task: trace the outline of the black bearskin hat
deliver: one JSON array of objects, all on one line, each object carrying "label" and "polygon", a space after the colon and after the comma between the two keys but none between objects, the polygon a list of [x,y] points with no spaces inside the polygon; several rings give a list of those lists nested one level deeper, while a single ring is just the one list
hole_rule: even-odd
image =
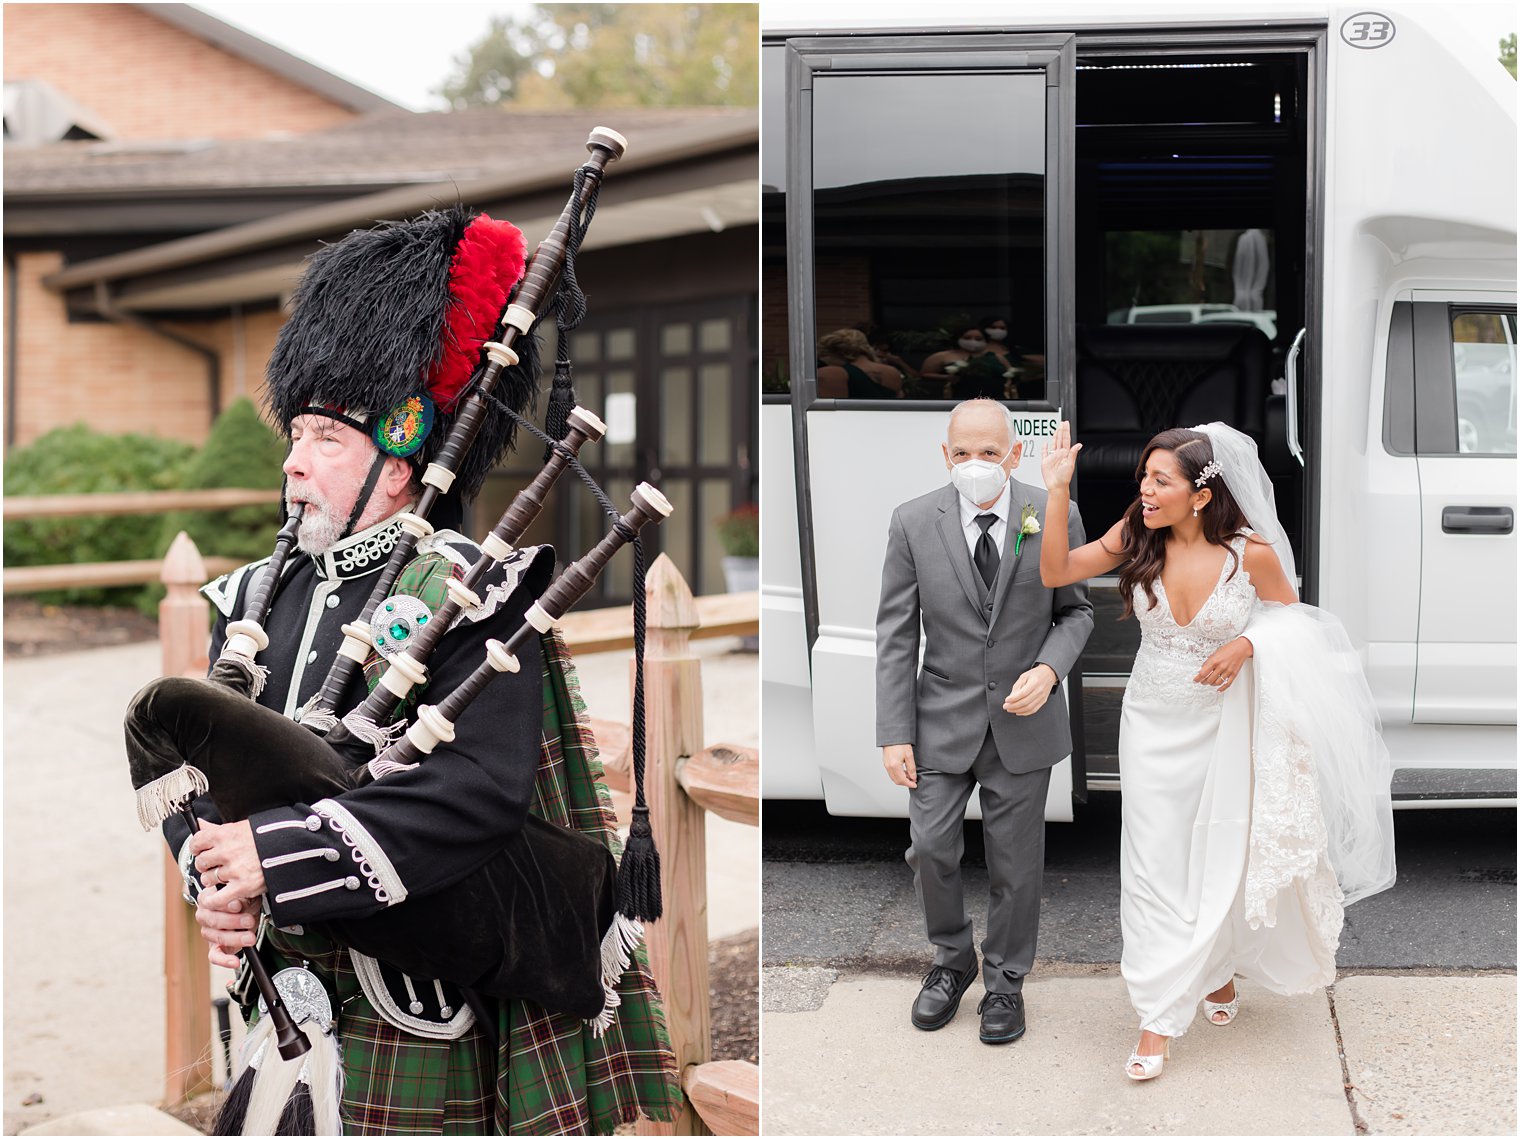
[{"label": "black bearskin hat", "polygon": [[[431,428],[406,456],[422,469],[441,449],[469,383],[487,359],[480,345],[499,336],[499,319],[525,269],[526,247],[521,231],[509,224],[457,206],[355,232],[313,254],[294,295],[291,315],[281,329],[267,368],[266,399],[271,415],[283,431],[296,416],[320,409],[369,432],[378,421],[405,405],[417,410],[428,396]],[[461,460],[454,491],[468,502],[511,446],[515,425],[496,400],[522,414],[533,404],[538,385],[537,337],[528,334],[514,343],[521,362],[502,371],[473,446]]]}]

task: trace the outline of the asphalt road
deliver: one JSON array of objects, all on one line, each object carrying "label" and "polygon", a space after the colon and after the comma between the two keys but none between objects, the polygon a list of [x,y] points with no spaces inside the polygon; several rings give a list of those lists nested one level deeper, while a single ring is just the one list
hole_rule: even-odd
[{"label": "asphalt road", "polygon": [[[910,971],[923,969],[930,960],[909,870],[901,858],[908,842],[906,819],[831,818],[818,803],[771,801],[765,805],[763,835],[763,961],[765,965],[823,965],[851,971]],[[1399,875],[1396,887],[1349,907],[1338,960],[1343,969],[1427,969],[1438,972],[1516,968],[1516,811],[1496,809],[1395,811]],[[1049,823],[1039,942],[1041,962],[1088,965],[1118,962],[1121,945],[1118,915],[1118,794],[1096,792],[1071,824]],[[988,883],[979,821],[968,823],[964,875],[969,909],[979,936],[985,927]]]}]

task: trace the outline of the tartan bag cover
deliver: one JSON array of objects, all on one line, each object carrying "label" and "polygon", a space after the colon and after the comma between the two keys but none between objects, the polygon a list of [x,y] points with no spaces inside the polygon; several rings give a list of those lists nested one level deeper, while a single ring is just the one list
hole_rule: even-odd
[{"label": "tartan bag cover", "polygon": [[[521,1000],[498,1001],[498,1051],[494,1059],[478,1026],[454,1041],[423,1039],[395,1027],[380,1017],[363,993],[345,948],[319,933],[294,934],[271,929],[268,943],[283,966],[306,962],[333,990],[342,1050],[342,1111],[346,1129],[355,1134],[606,1134],[641,1115],[659,1121],[673,1120],[682,1103],[678,1072],[643,944],[617,987],[622,1001],[612,1025],[598,1038],[583,1020]],[[544,820],[600,838],[616,857],[622,855],[614,816],[571,655],[558,629],[541,637],[544,659],[542,739],[532,811]],[[445,581],[461,572],[441,553],[416,558],[399,576],[392,592],[417,596],[436,612],[445,598]],[[366,663],[366,679],[372,687],[387,663],[377,657]]]}]

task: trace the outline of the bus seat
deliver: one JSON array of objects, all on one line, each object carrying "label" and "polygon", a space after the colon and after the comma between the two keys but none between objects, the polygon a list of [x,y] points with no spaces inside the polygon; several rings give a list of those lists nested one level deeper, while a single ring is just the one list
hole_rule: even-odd
[{"label": "bus seat", "polygon": [[1073,426],[1075,439],[1084,445],[1079,467],[1079,497],[1089,532],[1111,523],[1134,496],[1134,474],[1147,440],[1166,428],[1220,420],[1262,442],[1264,438],[1271,346],[1264,333],[1252,326],[1219,323],[1151,325],[1109,324],[1076,327],[1076,406]]},{"label": "bus seat", "polygon": [[1160,430],[1215,420],[1224,421],[1260,441],[1264,434],[1270,343],[1255,327],[1221,324],[1191,325],[1080,325],[1076,331],[1076,438],[1084,443],[1084,459],[1104,455],[1104,465],[1117,464],[1112,473],[1132,474],[1145,442]]}]

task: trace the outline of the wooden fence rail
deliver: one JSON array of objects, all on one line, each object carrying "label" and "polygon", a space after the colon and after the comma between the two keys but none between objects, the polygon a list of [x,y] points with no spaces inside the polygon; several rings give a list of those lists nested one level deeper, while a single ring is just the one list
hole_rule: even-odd
[{"label": "wooden fence rail", "polygon": [[[0,501],[4,521],[87,516],[96,514],[118,516],[185,510],[223,510],[246,505],[274,505],[280,502],[280,490],[220,488],[216,489],[31,496],[9,496]],[[161,580],[167,566],[162,558],[94,563],[75,563],[5,568],[1,576],[3,594],[17,594],[59,589],[96,588],[145,584]],[[203,562],[206,574],[215,577],[241,564],[241,559],[208,556]]]},{"label": "wooden fence rail", "polygon": [[[721,743],[702,748],[702,698],[700,660],[689,649],[693,636],[752,635],[758,631],[758,595],[753,593],[695,599],[674,564],[663,554],[650,568],[647,585],[648,617],[645,675],[648,716],[646,790],[661,856],[665,916],[647,929],[652,971],[664,997],[667,1021],[688,1103],[676,1124],[639,1124],[640,1134],[758,1134],[760,1072],[755,1064],[737,1061],[711,1062],[706,886],[705,815],[709,810],[740,823],[759,825],[758,752]],[[172,1106],[212,1088],[209,964],[190,908],[182,901],[180,876],[171,856],[165,872],[165,953],[167,1033],[165,1099]],[[207,579],[207,566],[187,534],[180,533],[163,560],[161,578],[168,590],[159,610],[164,675],[205,675],[209,607],[197,590]],[[632,647],[631,611],[626,607],[570,614],[560,625],[573,652],[587,653]],[[593,724],[612,788],[628,792],[631,734],[628,725],[594,719]],[[713,626],[703,627],[704,615],[713,616]]]},{"label": "wooden fence rail", "polygon": [[41,518],[69,517],[94,514],[117,515],[156,513],[183,510],[218,510],[250,505],[279,504],[281,492],[277,489],[215,488],[211,489],[27,496],[6,496],[0,506],[4,521]]}]

